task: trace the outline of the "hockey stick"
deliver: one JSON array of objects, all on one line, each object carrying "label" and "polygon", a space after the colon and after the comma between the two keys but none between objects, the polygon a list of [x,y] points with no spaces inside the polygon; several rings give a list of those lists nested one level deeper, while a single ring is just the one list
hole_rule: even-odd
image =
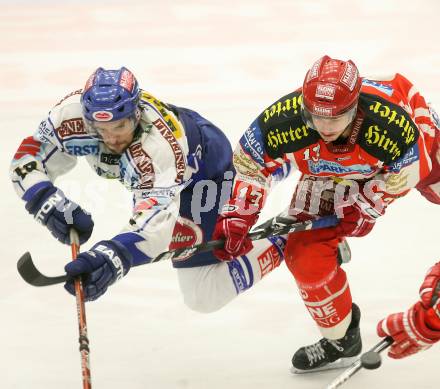
[{"label": "hockey stick", "polygon": [[[83,389],[91,389],[91,376],[89,358],[89,343],[87,331],[86,314],[85,310],[84,295],[80,277],[76,277],[74,281],[76,299],[79,333],[79,342],[80,346],[82,375]],[[79,249],[79,241],[78,236],[75,230],[71,228],[70,236],[72,256],[72,260],[76,260]]]},{"label": "hockey stick", "polygon": [[[387,336],[380,342],[367,352],[363,353],[359,359],[358,359],[348,368],[333,381],[330,384],[326,389],[336,389],[342,385],[362,368],[371,369],[375,369],[381,366],[381,359],[379,353],[391,346],[394,341],[391,336]],[[433,295],[430,303],[431,307],[434,306],[438,299],[438,295],[440,294],[440,281],[438,281],[433,293]]]},{"label": "hockey stick", "polygon": [[[386,337],[367,352],[363,353],[361,357],[359,358],[349,367],[327,386],[326,389],[336,389],[342,385],[362,368],[365,367],[362,360],[365,356],[372,355],[372,352],[376,356],[382,351],[389,347],[393,342],[393,337]],[[379,358],[379,365],[380,363],[380,356]]]},{"label": "hockey stick", "polygon": [[[338,222],[336,215],[331,215],[323,218],[297,223],[289,223],[290,219],[279,218],[275,217],[267,222],[257,227],[247,235],[252,240],[259,240],[265,238],[282,235],[295,232],[330,227],[335,226]],[[196,245],[177,249],[162,253],[156,258],[152,259],[151,263],[179,257],[184,257],[213,250],[224,246],[224,240],[214,240]]]},{"label": "hockey stick", "polygon": [[[248,235],[251,240],[257,240],[290,233],[335,226],[338,221],[336,214],[322,218],[298,223],[291,223],[289,219],[275,217],[257,227]],[[29,252],[25,252],[19,260],[17,264],[18,271],[23,279],[28,283],[34,286],[46,286],[53,285],[65,282],[67,279],[67,275],[52,277],[42,274],[36,267]],[[214,240],[200,244],[168,251],[161,254],[147,263],[152,263],[179,257],[186,257],[218,248],[223,247],[224,240]]]}]

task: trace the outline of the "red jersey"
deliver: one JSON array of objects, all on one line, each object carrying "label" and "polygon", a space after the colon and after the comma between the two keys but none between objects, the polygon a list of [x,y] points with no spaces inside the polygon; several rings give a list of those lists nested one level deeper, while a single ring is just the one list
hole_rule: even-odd
[{"label": "red jersey", "polygon": [[307,126],[301,115],[302,91],[299,89],[281,98],[262,112],[243,135],[234,153],[234,165],[237,171],[234,187],[234,196],[243,195],[243,186],[251,188],[247,192],[245,197],[262,208],[265,193],[274,178],[284,178],[294,169],[308,175],[320,177],[331,177],[364,182],[373,178],[382,181],[386,201],[404,195],[431,172],[432,168],[431,154],[435,139],[439,137],[439,125],[437,116],[410,82],[400,74],[396,74],[393,79],[386,81],[375,81],[363,78],[357,111],[350,134],[347,138],[326,144],[317,132]]}]

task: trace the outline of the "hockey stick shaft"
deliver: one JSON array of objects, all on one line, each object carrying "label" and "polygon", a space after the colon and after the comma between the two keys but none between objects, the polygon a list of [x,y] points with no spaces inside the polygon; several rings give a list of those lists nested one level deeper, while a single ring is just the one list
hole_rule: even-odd
[{"label": "hockey stick shaft", "polygon": [[[338,222],[336,215],[331,215],[319,219],[306,221],[297,223],[283,224],[276,224],[276,218],[274,218],[272,224],[265,228],[257,227],[251,232],[247,236],[252,240],[257,240],[274,236],[284,235],[289,233],[335,226]],[[213,240],[202,244],[177,249],[162,253],[151,261],[152,263],[168,259],[172,259],[177,257],[188,256],[204,252],[223,247],[224,243],[224,240]]]},{"label": "hockey stick shaft", "polygon": [[[88,338],[86,317],[83,288],[80,277],[77,277],[74,281],[76,300],[79,334],[79,348],[81,356],[81,365],[83,389],[92,389],[91,380],[90,364],[89,353],[89,342]],[[77,233],[72,229],[70,233],[71,243],[72,260],[76,260],[79,250],[79,241]]]},{"label": "hockey stick shaft", "polygon": [[[295,223],[278,222],[276,217],[256,228],[249,234],[250,240],[256,240],[296,232],[331,227],[336,225],[338,221],[336,215],[332,215],[315,220],[311,220],[303,222]],[[34,286],[46,286],[53,285],[65,282],[68,279],[66,275],[51,277],[46,276],[37,269],[34,264],[31,255],[27,252],[18,261],[17,266],[19,273],[26,282]],[[180,257],[188,257],[200,253],[224,246],[224,240],[215,240],[191,246],[168,251],[161,254],[147,263],[152,263]]]}]

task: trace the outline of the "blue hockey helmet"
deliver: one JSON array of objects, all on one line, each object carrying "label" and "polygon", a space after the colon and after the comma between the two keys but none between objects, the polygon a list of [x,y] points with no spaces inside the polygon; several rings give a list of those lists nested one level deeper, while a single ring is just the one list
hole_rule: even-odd
[{"label": "blue hockey helmet", "polygon": [[81,95],[81,101],[83,116],[86,121],[93,122],[101,122],[116,121],[128,117],[137,117],[139,97],[140,92],[137,80],[131,71],[124,67],[116,70],[107,70],[100,67],[88,79]]}]

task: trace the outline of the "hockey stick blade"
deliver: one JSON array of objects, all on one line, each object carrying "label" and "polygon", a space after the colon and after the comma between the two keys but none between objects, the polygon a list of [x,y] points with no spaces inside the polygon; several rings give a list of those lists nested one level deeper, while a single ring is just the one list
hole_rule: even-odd
[{"label": "hockey stick blade", "polygon": [[19,273],[24,280],[31,285],[37,287],[48,286],[58,284],[66,281],[68,276],[64,275],[55,277],[50,277],[43,274],[36,268],[34,264],[30,253],[26,251],[26,253],[22,255],[17,264],[17,268]]}]

